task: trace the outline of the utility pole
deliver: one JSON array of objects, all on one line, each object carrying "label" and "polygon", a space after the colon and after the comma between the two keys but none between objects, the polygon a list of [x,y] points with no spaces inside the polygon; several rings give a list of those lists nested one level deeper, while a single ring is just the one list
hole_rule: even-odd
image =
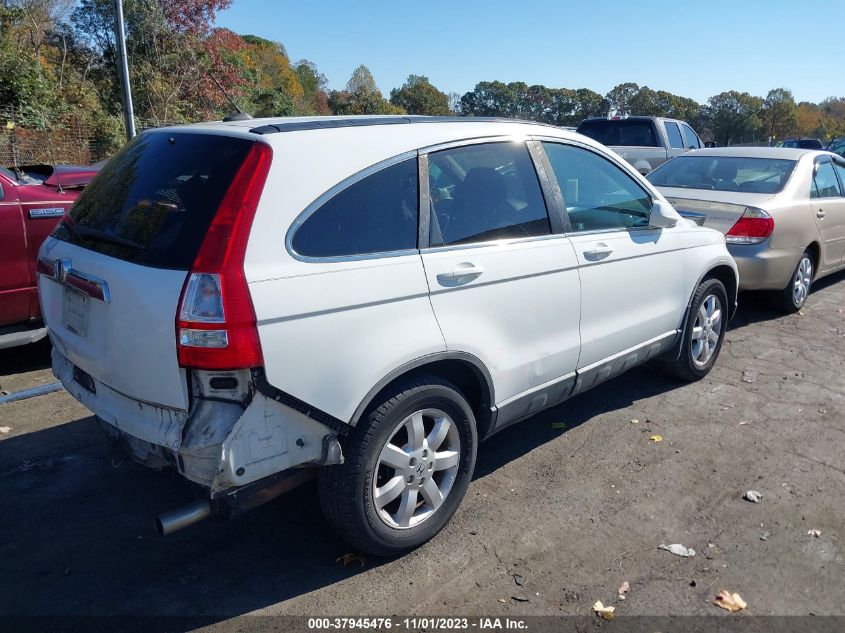
[{"label": "utility pole", "polygon": [[119,65],[122,87],[123,104],[126,132],[128,139],[131,140],[136,134],[135,130],[134,117],[125,38],[123,11],[123,5],[122,0],[114,0],[115,16],[115,35],[119,61]]}]

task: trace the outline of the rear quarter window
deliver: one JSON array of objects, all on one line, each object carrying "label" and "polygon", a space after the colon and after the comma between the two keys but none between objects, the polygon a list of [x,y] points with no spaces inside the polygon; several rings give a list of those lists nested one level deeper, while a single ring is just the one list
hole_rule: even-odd
[{"label": "rear quarter window", "polygon": [[308,257],[333,257],[369,255],[417,248],[418,216],[418,171],[416,158],[410,158],[379,170],[351,184],[331,197],[306,218],[293,234],[291,245],[295,254]]},{"label": "rear quarter window", "polygon": [[116,258],[153,267],[186,270],[193,264],[208,229],[229,186],[252,146],[252,141],[219,135],[157,131],[140,135],[105,165],[72,206],[69,222],[60,224],[54,233],[55,237]]}]

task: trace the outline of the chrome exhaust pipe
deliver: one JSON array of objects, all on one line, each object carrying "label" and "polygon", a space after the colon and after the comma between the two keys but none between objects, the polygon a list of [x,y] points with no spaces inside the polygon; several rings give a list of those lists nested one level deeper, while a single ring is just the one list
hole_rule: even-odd
[{"label": "chrome exhaust pipe", "polygon": [[199,522],[209,517],[214,513],[210,500],[198,500],[176,509],[163,513],[155,518],[155,522],[158,535],[165,536]]}]

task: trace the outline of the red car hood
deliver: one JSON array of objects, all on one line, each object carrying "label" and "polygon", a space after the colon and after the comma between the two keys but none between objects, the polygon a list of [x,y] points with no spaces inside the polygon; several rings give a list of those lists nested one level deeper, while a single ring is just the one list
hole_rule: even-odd
[{"label": "red car hood", "polygon": [[53,167],[53,172],[44,182],[45,185],[56,188],[81,188],[88,184],[91,180],[99,171],[99,167],[91,166],[63,165],[57,165]]}]

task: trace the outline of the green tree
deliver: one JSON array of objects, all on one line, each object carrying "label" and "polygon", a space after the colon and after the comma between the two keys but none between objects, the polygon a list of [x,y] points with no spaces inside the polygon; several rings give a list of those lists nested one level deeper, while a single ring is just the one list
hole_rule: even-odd
[{"label": "green tree", "polygon": [[618,115],[633,114],[637,114],[631,111],[631,106],[630,102],[640,89],[638,84],[631,82],[619,84],[609,91],[605,97],[607,100],[610,111]]},{"label": "green tree", "polygon": [[326,90],[327,80],[325,76],[318,70],[316,64],[306,59],[303,59],[296,63],[294,68],[304,92],[303,98],[305,103],[309,105],[312,113],[323,115],[330,114],[330,110],[327,102],[328,98],[328,94]]},{"label": "green tree", "polygon": [[584,88],[576,90],[577,107],[570,125],[576,125],[586,118],[596,116],[607,116],[610,109],[610,104],[608,100],[598,93],[590,89]]},{"label": "green tree", "polygon": [[628,110],[628,114],[648,116],[667,116],[667,110],[665,105],[659,97],[659,93],[645,86],[643,86],[628,96],[625,106]]},{"label": "green tree", "polygon": [[353,73],[346,85],[346,89],[342,91],[332,91],[328,98],[328,104],[334,114],[349,115],[398,114],[405,113],[404,109],[393,104],[386,100],[378,88],[372,75],[365,65],[360,65]]},{"label": "green tree", "polygon": [[784,138],[794,133],[797,125],[797,106],[790,90],[783,88],[778,88],[769,91],[763,103],[760,115],[767,133],[772,140]]},{"label": "green tree", "polygon": [[410,75],[405,83],[400,88],[391,90],[390,102],[397,107],[404,108],[409,114],[442,116],[450,114],[449,97],[430,83],[427,77],[419,75]]},{"label": "green tree", "polygon": [[763,104],[763,100],[746,92],[726,91],[712,97],[708,101],[708,111],[710,126],[714,139],[719,145],[726,146],[736,141],[754,140],[760,132],[760,122],[758,115]]},{"label": "green tree", "polygon": [[354,94],[381,93],[370,70],[364,65],[359,65],[353,72],[345,87],[345,91]]}]

